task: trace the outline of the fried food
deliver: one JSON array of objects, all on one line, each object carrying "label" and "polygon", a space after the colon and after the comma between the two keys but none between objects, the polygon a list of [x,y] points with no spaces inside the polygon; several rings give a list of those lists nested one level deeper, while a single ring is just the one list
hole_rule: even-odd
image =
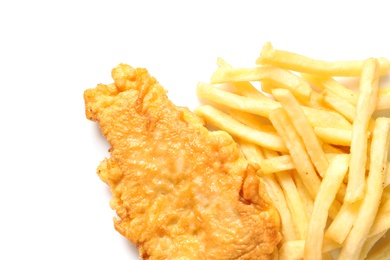
[{"label": "fried food", "polygon": [[256,174],[256,168],[242,156],[233,138],[224,131],[209,132],[204,126],[204,122],[186,108],[177,107],[167,98],[165,89],[144,69],[135,69],[123,63],[111,71],[115,83],[107,85],[100,84],[96,88],[86,90],[84,94],[87,118],[98,122],[103,133],[111,145],[110,157],[103,160],[97,170],[99,176],[109,187],[112,193],[111,206],[119,217],[114,219],[114,225],[117,231],[138,246],[140,257],[147,259],[270,259],[281,237],[279,216],[267,194],[261,179]]},{"label": "fried food", "polygon": [[[207,101],[207,106],[214,106],[214,110],[227,111],[227,116],[234,118],[245,126],[227,128],[229,121],[201,105],[193,111],[207,122],[234,135],[244,156],[249,160],[258,164],[260,169],[257,173],[264,181],[266,188],[281,216],[283,238],[278,247],[279,260],[318,259],[345,259],[349,260],[368,259],[388,259],[390,224],[389,218],[390,206],[390,164],[388,154],[390,134],[390,119],[387,113],[375,113],[390,108],[390,87],[381,87],[388,77],[380,77],[390,72],[390,61],[385,58],[369,58],[363,60],[337,61],[318,60],[296,53],[275,49],[268,42],[263,48],[254,67],[233,67],[221,58],[217,60],[218,67],[212,75],[209,83],[199,83],[197,89],[198,97]],[[287,147],[287,152],[272,146],[274,142],[261,145],[257,138],[248,139],[248,133],[259,129],[272,130],[274,141],[278,135]]]}]

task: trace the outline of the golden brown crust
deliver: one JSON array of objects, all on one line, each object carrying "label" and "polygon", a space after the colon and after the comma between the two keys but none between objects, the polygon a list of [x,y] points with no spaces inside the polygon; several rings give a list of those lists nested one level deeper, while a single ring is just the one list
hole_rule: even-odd
[{"label": "golden brown crust", "polygon": [[204,127],[202,121],[186,108],[180,108],[171,103],[166,96],[166,92],[145,69],[135,69],[123,63],[111,71],[115,83],[110,85],[99,85],[93,89],[86,90],[84,94],[87,119],[98,121],[103,133],[111,145],[111,158],[103,160],[98,169],[98,174],[103,181],[109,185],[113,196],[110,206],[117,211],[118,219],[114,220],[115,228],[139,248],[141,257],[153,259],[172,259],[182,257],[189,259],[269,259],[280,239],[279,226],[279,218],[253,168],[241,155],[234,140],[226,133],[221,131],[211,132]]}]

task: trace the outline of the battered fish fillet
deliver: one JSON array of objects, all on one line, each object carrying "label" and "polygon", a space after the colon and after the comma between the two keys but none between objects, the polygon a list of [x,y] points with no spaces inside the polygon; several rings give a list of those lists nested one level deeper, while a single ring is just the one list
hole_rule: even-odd
[{"label": "battered fish fillet", "polygon": [[86,90],[84,94],[87,118],[98,122],[103,133],[111,145],[111,157],[102,161],[97,171],[101,179],[108,184],[112,193],[111,207],[116,211],[118,217],[113,220],[117,231],[137,245],[141,257],[145,259],[270,259],[281,237],[279,216],[255,173],[255,168],[242,157],[235,142],[227,133],[220,131],[208,132],[201,120],[186,108],[177,107],[167,98],[165,89],[144,69],[135,69],[127,65],[122,64],[111,71],[115,84],[106,85],[100,84],[96,88]]}]

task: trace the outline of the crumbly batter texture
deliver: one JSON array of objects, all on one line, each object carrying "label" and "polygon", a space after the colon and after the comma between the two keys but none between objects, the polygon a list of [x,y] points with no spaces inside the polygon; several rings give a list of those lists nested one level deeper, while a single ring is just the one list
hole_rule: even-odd
[{"label": "crumbly batter texture", "polygon": [[204,125],[203,121],[186,108],[176,106],[166,97],[166,90],[144,69],[135,69],[128,65],[122,64],[112,70],[113,84],[105,85],[100,83],[96,88],[85,90],[84,95],[87,119],[98,122],[103,134],[111,145],[110,157],[103,160],[97,170],[99,177],[109,186],[112,193],[111,207],[116,211],[118,217],[113,220],[117,231],[137,245],[142,259],[270,259],[281,237],[279,215],[268,197],[254,166],[248,163],[239,152],[237,145],[230,135],[222,131],[209,131]]}]

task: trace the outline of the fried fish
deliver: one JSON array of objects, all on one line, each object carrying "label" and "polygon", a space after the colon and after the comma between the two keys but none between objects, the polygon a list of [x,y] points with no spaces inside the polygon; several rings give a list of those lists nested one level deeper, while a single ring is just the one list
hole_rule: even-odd
[{"label": "fried fish", "polygon": [[256,173],[256,168],[243,158],[233,138],[224,131],[209,131],[205,126],[203,121],[186,108],[176,106],[167,98],[165,89],[144,69],[139,68],[135,69],[128,65],[121,64],[112,70],[113,84],[99,84],[96,88],[85,90],[84,95],[87,119],[98,122],[102,132],[110,144],[110,157],[103,160],[96,170],[99,176],[109,187],[113,197],[110,204],[117,214],[114,223],[116,230],[136,245],[142,259],[271,259],[277,244],[281,240],[279,216]]}]

